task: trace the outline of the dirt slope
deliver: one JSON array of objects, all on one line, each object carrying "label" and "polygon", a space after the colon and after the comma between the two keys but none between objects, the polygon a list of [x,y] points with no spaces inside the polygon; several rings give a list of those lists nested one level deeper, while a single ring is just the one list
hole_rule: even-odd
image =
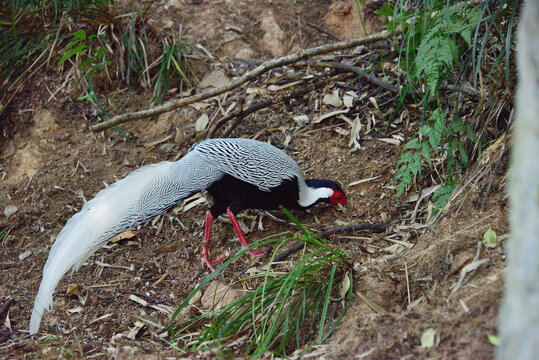
[{"label": "dirt slope", "polygon": [[[32,339],[27,334],[29,316],[51,243],[69,217],[106,185],[112,183],[142,165],[181,157],[200,137],[193,125],[203,111],[192,107],[154,119],[126,125],[121,133],[113,129],[96,135],[87,129],[94,121],[90,107],[61,92],[52,99],[47,89],[61,86],[63,79],[55,74],[35,80],[14,105],[25,112],[13,109],[2,119],[5,139],[0,156],[2,178],[0,196],[1,211],[7,206],[16,206],[18,210],[8,218],[0,214],[0,226],[8,231],[0,243],[0,306],[12,297],[15,301],[9,312],[12,335],[4,325],[0,333],[0,357],[10,358],[134,358],[159,358],[179,356],[171,347],[141,331],[131,338],[127,337],[140,315],[165,324],[169,314],[130,301],[129,292],[143,293],[173,308],[193,289],[202,270],[198,256],[201,248],[205,207],[201,204],[188,211],[171,211],[136,230],[133,238],[114,243],[99,251],[76,274],[64,277],[57,290],[53,313],[45,315],[41,334]],[[479,212],[489,169],[487,164],[468,175],[446,216],[427,230],[420,221],[399,227],[394,235],[361,233],[335,236],[328,241],[349,251],[354,266],[355,300],[343,323],[322,348],[321,358],[406,359],[410,358],[479,359],[492,358],[494,351],[485,334],[496,333],[498,309],[503,290],[504,246],[507,229],[504,177],[497,177],[483,213]],[[376,136],[361,142],[362,149],[354,152],[349,146],[349,126],[337,118],[301,127],[291,119],[301,113],[314,118],[326,109],[314,108],[315,99],[309,98],[304,107],[296,103],[262,111],[241,124],[231,136],[247,136],[270,142],[290,152],[307,176],[336,179],[344,185],[349,199],[345,213],[334,208],[317,208],[308,213],[296,213],[301,223],[318,231],[347,223],[382,222],[402,217],[414,210],[415,202],[398,201],[393,190],[394,170],[403,142],[388,142]],[[297,27],[298,18],[327,27],[340,37],[352,36],[338,31],[334,16],[350,17],[349,1],[331,6],[323,1],[299,2],[292,7],[288,1],[259,2],[253,1],[198,2],[177,0],[154,10],[155,26],[165,29],[172,23],[184,25],[184,31],[202,42],[218,59],[270,57],[328,41],[328,37],[310,26]],[[213,256],[235,252],[239,248],[230,225],[221,222]],[[249,239],[296,229],[256,213],[264,228],[251,231]],[[491,227],[497,232],[500,244],[493,248],[478,247],[485,231]],[[254,261],[245,256],[222,277],[228,280]],[[429,329],[435,329],[433,347],[423,349],[420,337]],[[370,117],[376,110],[364,96],[363,112]],[[393,134],[407,138],[411,129],[392,129]],[[465,272],[476,260],[486,260],[473,271]],[[320,96],[332,93],[334,89],[321,89]],[[369,178],[376,179],[349,186],[355,181]],[[219,109],[217,102],[211,102],[211,109]],[[131,107],[136,107],[139,99],[132,99]],[[70,285],[78,289],[65,294]],[[465,275],[456,291],[461,274]]]}]

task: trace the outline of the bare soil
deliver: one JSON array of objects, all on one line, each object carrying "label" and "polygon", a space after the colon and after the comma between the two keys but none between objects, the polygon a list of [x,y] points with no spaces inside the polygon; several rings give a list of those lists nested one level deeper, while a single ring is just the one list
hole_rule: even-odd
[{"label": "bare soil", "polygon": [[[200,139],[193,126],[204,110],[189,107],[179,112],[124,125],[121,132],[112,129],[95,135],[87,127],[96,121],[89,106],[72,98],[66,90],[51,98],[49,91],[60,87],[64,78],[53,72],[37,77],[1,118],[3,137],[0,159],[1,186],[0,209],[13,204],[19,210],[8,218],[0,214],[0,227],[8,233],[0,243],[0,306],[14,298],[9,317],[12,333],[4,324],[0,332],[0,357],[11,359],[56,358],[129,358],[154,359],[181,356],[164,342],[141,331],[131,340],[127,335],[139,316],[148,315],[166,325],[167,315],[129,300],[129,292],[143,293],[175,308],[200,280],[194,277],[207,273],[197,256],[201,251],[205,206],[201,205],[184,212],[171,211],[135,230],[135,237],[114,243],[98,251],[76,274],[66,275],[57,288],[53,312],[44,316],[40,335],[30,338],[27,331],[30,314],[50,246],[65,222],[101,189],[143,165],[178,158]],[[503,176],[496,176],[483,213],[480,208],[490,169],[488,164],[470,170],[445,215],[432,226],[426,226],[427,201],[419,206],[418,219],[392,229],[391,234],[353,233],[335,235],[327,241],[347,251],[354,266],[355,298],[342,324],[318,351],[324,359],[492,359],[496,348],[488,342],[487,333],[496,334],[498,310],[503,293],[505,265],[504,239],[507,233],[507,211]],[[345,212],[332,207],[318,207],[306,213],[295,213],[302,224],[317,231],[351,223],[380,223],[401,218],[415,209],[416,203],[397,198],[394,189],[395,167],[404,142],[391,143],[383,140],[397,134],[407,140],[413,129],[403,125],[361,141],[362,150],[350,151],[347,123],[335,118],[300,128],[291,117],[304,114],[312,118],[328,110],[314,107],[315,98],[309,98],[306,105],[297,102],[265,110],[245,119],[231,136],[256,137],[287,150],[305,172],[305,177],[329,178],[342,183],[349,199]],[[331,5],[323,1],[217,1],[174,1],[151,9],[155,26],[166,28],[171,20],[223,61],[237,57],[263,58],[282,55],[299,48],[329,42],[328,36],[311,27],[297,25],[308,21],[324,27],[340,37],[358,36],[341,32],[350,14],[350,1]],[[215,228],[219,238],[214,243],[212,256],[235,253],[239,247],[230,224],[220,222]],[[262,216],[263,231],[256,228],[246,236],[251,240],[286,231],[294,233],[298,229]],[[255,261],[246,255],[220,277],[225,283]],[[496,231],[500,242],[494,249],[481,246],[482,235],[489,227]],[[362,110],[367,118],[378,112],[364,91]],[[421,346],[421,338],[427,329],[435,329],[434,344],[427,348]],[[488,260],[468,274],[465,267],[478,259]],[[211,354],[187,354],[184,358],[213,358]],[[69,285],[77,285],[79,290],[66,295]],[[350,186],[352,182],[373,177],[370,181]],[[319,98],[335,89],[322,89]],[[504,157],[499,174],[506,173]],[[138,108],[136,98],[127,107]],[[218,109],[217,101],[212,101],[210,109]],[[373,21],[372,33],[381,23]]]}]

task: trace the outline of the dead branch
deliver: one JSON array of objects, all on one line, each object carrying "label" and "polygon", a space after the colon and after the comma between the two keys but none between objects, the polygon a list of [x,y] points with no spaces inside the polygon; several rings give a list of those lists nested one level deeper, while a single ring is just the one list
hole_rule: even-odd
[{"label": "dead branch", "polygon": [[[320,238],[326,238],[330,235],[337,233],[348,231],[355,231],[370,230],[380,232],[382,232],[391,225],[395,223],[395,222],[384,224],[354,224],[343,226],[336,227],[325,231],[319,232],[316,236]],[[278,262],[284,260],[294,253],[304,248],[306,244],[305,242],[298,242],[293,245],[274,257],[272,262]]]},{"label": "dead branch", "polygon": [[[359,67],[348,64],[336,62],[301,61],[294,63],[294,66],[303,67],[301,66],[322,67],[326,67],[344,70],[354,73],[360,77],[365,79],[374,85],[378,86],[397,94],[404,93],[405,96],[410,96],[423,95],[423,91],[411,90],[405,90],[399,87],[386,82],[371,74],[367,73],[367,71]],[[481,92],[475,89],[469,87],[452,85],[453,84],[448,84],[444,85],[440,85],[440,90],[451,91],[459,91],[467,95],[472,98],[476,98],[480,96]]]},{"label": "dead branch", "polygon": [[355,231],[370,230],[380,232],[384,231],[391,225],[395,223],[393,222],[389,223],[383,224],[372,224],[368,223],[362,224],[354,224],[342,226],[337,227],[323,231],[316,235],[321,238],[326,238],[330,235],[337,233],[345,232],[350,231]]},{"label": "dead branch", "polygon": [[283,57],[270,60],[249,71],[225,85],[210,90],[205,92],[184,98],[171,100],[162,105],[149,109],[115,116],[111,119],[91,126],[89,129],[95,132],[104,130],[111,127],[131,120],[135,120],[149,117],[157,115],[197,102],[214,97],[238,87],[247,82],[272,69],[286,65],[314,56],[328,53],[374,42],[387,39],[395,34],[389,31],[384,31],[379,33],[358,38],[302,50],[293,54]]}]

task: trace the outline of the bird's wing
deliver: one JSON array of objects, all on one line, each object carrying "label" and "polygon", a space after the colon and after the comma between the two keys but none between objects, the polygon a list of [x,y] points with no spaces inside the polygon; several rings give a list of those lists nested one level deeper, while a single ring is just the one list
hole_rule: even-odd
[{"label": "bird's wing", "polygon": [[268,191],[280,185],[283,180],[296,178],[299,180],[303,179],[301,172],[297,164],[291,157],[281,150],[267,143],[249,139],[209,139],[196,144],[191,151],[195,152],[210,165],[215,168],[236,178],[256,186],[263,191]]}]

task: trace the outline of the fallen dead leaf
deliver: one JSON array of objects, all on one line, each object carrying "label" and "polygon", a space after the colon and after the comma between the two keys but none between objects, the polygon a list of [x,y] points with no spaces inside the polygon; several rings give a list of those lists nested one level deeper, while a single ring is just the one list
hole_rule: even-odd
[{"label": "fallen dead leaf", "polygon": [[216,310],[225,306],[238,299],[242,295],[239,291],[234,289],[223,283],[218,281],[212,281],[209,285],[201,299],[202,306],[206,309],[212,309]]},{"label": "fallen dead leaf", "polygon": [[431,328],[429,328],[422,334],[421,339],[421,347],[426,348],[430,348],[434,346],[434,342],[436,334],[436,330]]},{"label": "fallen dead leaf", "polygon": [[8,218],[10,217],[18,211],[18,207],[14,205],[9,205],[5,207],[4,212],[5,217]]},{"label": "fallen dead leaf", "polygon": [[129,239],[133,238],[136,234],[132,230],[128,230],[116,236],[110,240],[111,243],[115,243],[120,241],[124,239]]}]

